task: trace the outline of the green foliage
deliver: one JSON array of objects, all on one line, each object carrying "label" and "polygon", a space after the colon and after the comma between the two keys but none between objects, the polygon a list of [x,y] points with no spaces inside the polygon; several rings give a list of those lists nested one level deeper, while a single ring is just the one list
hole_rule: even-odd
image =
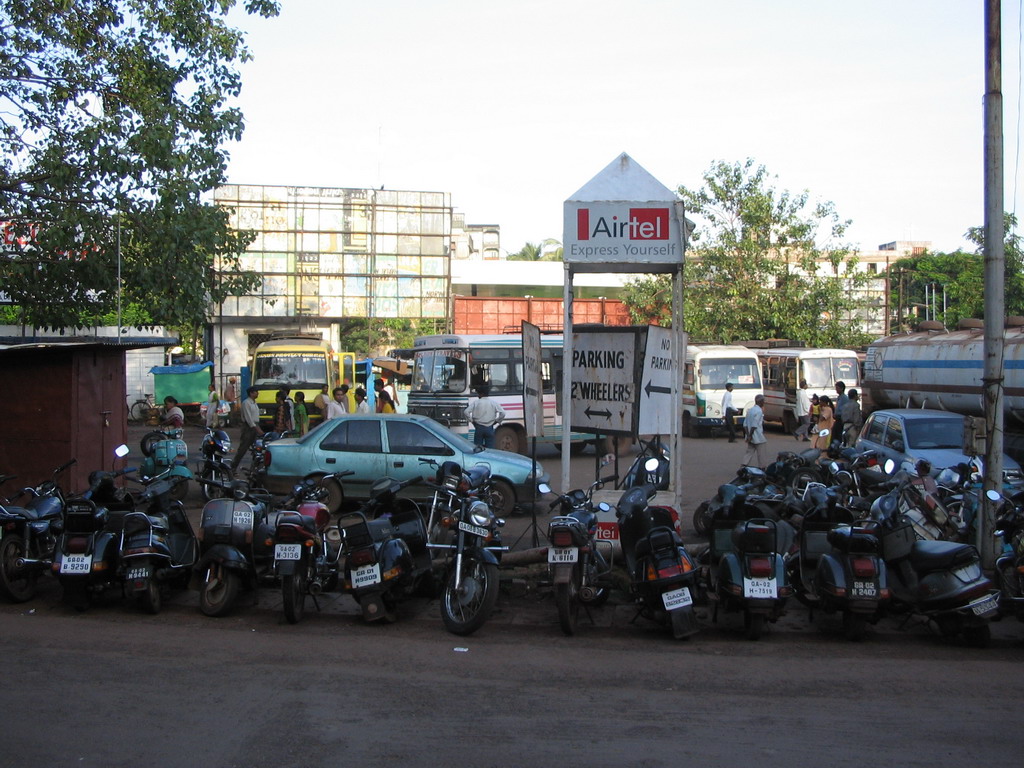
[{"label": "green foliage", "polygon": [[[120,270],[123,304],[144,306],[148,323],[182,325],[201,321],[210,303],[254,289],[260,277],[240,271],[238,257],[253,235],[230,230],[227,214],[201,198],[224,181],[226,155],[221,145],[241,137],[242,114],[225,104],[241,87],[236,65],[250,58],[240,32],[224,23],[236,0],[178,0],[168,4],[147,0],[0,0],[0,79],[3,105],[0,115],[0,218],[18,243],[0,264],[0,280],[27,324],[48,327],[81,326],[116,307]],[[278,5],[270,0],[246,0],[246,12],[274,16]]]},{"label": "green foliage", "polygon": [[543,241],[540,245],[528,242],[518,252],[509,254],[507,259],[511,261],[562,261],[563,257],[563,249],[561,243],[557,240],[550,238]]},{"label": "green foliage", "polygon": [[[966,237],[978,247],[974,254],[959,250],[951,253],[927,253],[903,259],[891,265],[889,271],[892,287],[894,317],[893,328],[910,329],[926,314],[923,310],[916,314],[912,310],[926,303],[926,286],[933,286],[938,294],[934,304],[937,319],[948,327],[955,327],[961,318],[982,318],[984,314],[984,228],[969,228]],[[1020,236],[1015,233],[1017,222],[1013,214],[1007,213],[1004,220],[1005,232],[1004,248],[1005,258],[1005,315],[1024,315],[1024,258]],[[943,310],[943,289],[945,293],[945,310]]]},{"label": "green foliage", "polygon": [[440,334],[446,331],[444,321],[432,319],[404,319],[392,318],[368,320],[363,318],[344,318],[340,320],[340,350],[356,353],[357,358],[384,356],[392,349],[412,349],[414,339],[418,336]]},{"label": "green foliage", "polygon": [[[871,278],[855,270],[856,260],[842,240],[849,222],[839,218],[831,202],[811,204],[807,191],[797,194],[771,188],[768,172],[749,159],[743,163],[714,162],[704,176],[704,187],[695,191],[681,186],[677,192],[685,202],[687,214],[702,223],[691,239],[685,270],[685,319],[691,338],[718,342],[770,338],[794,338],[815,346],[860,344],[865,338],[857,323],[846,319],[862,306],[857,291]],[[640,278],[629,283],[623,297],[635,322],[669,324],[671,317],[671,285],[668,276]]]}]

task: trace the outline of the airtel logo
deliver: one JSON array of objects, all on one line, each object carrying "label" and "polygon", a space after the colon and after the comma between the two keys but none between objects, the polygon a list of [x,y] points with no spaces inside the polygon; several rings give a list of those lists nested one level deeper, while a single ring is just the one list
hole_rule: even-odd
[{"label": "airtel logo", "polygon": [[669,208],[632,208],[628,210],[628,218],[622,220],[616,214],[609,218],[600,215],[591,227],[590,209],[582,208],[577,211],[577,239],[583,241],[598,237],[621,238],[632,240],[669,240]]}]

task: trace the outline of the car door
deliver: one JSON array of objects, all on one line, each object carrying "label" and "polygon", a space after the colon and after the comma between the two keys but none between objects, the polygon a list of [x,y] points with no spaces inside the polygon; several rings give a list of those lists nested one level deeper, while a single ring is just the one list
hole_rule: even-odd
[{"label": "car door", "polygon": [[[455,449],[438,435],[416,422],[393,418],[384,420],[386,439],[383,473],[401,482],[419,476],[428,477],[434,474],[436,465],[455,455]],[[422,491],[412,495],[423,496]]]},{"label": "car door", "polygon": [[896,416],[892,416],[888,421],[883,438],[883,447],[886,452],[886,456],[891,458],[896,462],[898,467],[906,460],[906,445],[902,419]]},{"label": "car door", "polygon": [[884,464],[884,459],[890,457],[884,446],[883,441],[887,424],[889,419],[888,415],[880,412],[876,412],[870,416],[857,443],[858,449],[876,451]]},{"label": "car door", "polygon": [[329,430],[312,453],[313,467],[309,471],[329,473],[351,470],[354,474],[341,480],[346,496],[367,498],[370,485],[385,474],[385,462],[381,432],[381,418],[344,418],[334,419],[336,424],[327,423],[324,428]]}]

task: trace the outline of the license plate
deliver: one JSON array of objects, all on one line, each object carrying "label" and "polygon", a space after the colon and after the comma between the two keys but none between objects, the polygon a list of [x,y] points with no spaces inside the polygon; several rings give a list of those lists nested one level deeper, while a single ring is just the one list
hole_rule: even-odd
[{"label": "license plate", "polygon": [[487,528],[477,526],[461,521],[459,523],[459,529],[474,535],[485,538],[491,533]]},{"label": "license plate", "polygon": [[126,580],[128,581],[145,580],[150,578],[151,570],[149,566],[135,566],[128,569],[126,575]]},{"label": "license plate", "polygon": [[692,605],[693,601],[689,588],[685,587],[668,592],[662,593],[662,598],[665,610],[670,611]]},{"label": "license plate", "polygon": [[253,512],[250,510],[236,510],[233,511],[233,525],[243,527],[247,527],[251,528],[253,524]]},{"label": "license plate", "polygon": [[579,556],[579,549],[575,547],[562,548],[548,547],[548,562],[551,564],[574,563],[578,562]]},{"label": "license plate", "polygon": [[749,598],[762,598],[775,599],[777,596],[777,581],[773,578],[744,578],[744,597]]},{"label": "license plate", "polygon": [[979,600],[970,603],[969,606],[975,615],[982,616],[998,611],[998,602],[993,596],[989,595]]},{"label": "license plate", "polygon": [[276,560],[295,561],[300,559],[302,544],[276,544],[274,556]]},{"label": "license plate", "polygon": [[63,555],[61,560],[60,573],[65,574],[87,574],[91,571],[92,555],[74,554]]},{"label": "license plate", "polygon": [[854,581],[851,588],[851,598],[877,598],[879,593],[877,583],[870,581]]},{"label": "license plate", "polygon": [[381,582],[381,573],[379,564],[372,564],[355,569],[352,573],[352,584],[353,588],[368,586]]}]

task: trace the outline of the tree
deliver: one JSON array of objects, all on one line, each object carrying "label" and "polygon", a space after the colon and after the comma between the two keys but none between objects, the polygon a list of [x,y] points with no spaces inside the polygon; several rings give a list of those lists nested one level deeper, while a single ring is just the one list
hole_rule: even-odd
[{"label": "tree", "polygon": [[[934,308],[936,318],[948,327],[955,327],[961,318],[982,318],[984,313],[984,230],[981,226],[968,229],[966,236],[977,248],[973,254],[960,250],[950,253],[927,253],[899,260],[889,267],[894,314],[892,327],[908,329],[926,314],[930,316]],[[1017,222],[1014,214],[1006,213],[1005,218],[1005,310],[1007,315],[1024,315],[1024,254],[1021,247],[1021,237],[1014,232]],[[936,298],[931,302],[926,292],[928,286],[934,288]],[[925,308],[924,312],[912,312],[914,307]]]},{"label": "tree", "polygon": [[[260,277],[240,270],[238,259],[253,235],[230,229],[227,212],[201,199],[203,195],[224,182],[226,154],[221,145],[242,135],[242,115],[226,103],[241,87],[236,65],[250,58],[241,34],[224,22],[237,0],[177,0],[172,4],[143,0],[0,0],[0,80],[3,86],[0,134],[5,146],[0,164],[0,215],[6,248],[0,263],[0,281],[26,324],[49,327],[83,327],[121,304],[143,306],[152,324],[182,325],[201,322],[210,304],[254,289]],[[245,0],[245,11],[267,17],[277,14],[274,0]]]},{"label": "tree", "polygon": [[533,243],[527,242],[520,251],[508,255],[508,260],[539,261],[562,261],[563,248],[559,240],[551,238],[547,238],[539,246]]},{"label": "tree", "polygon": [[[815,346],[855,344],[864,341],[858,323],[850,319],[863,303],[857,293],[870,277],[859,273],[849,248],[840,242],[849,223],[838,216],[830,202],[811,204],[808,191],[797,194],[772,189],[767,171],[749,159],[743,163],[714,162],[704,176],[704,187],[696,191],[681,186],[677,192],[685,202],[687,214],[703,222],[692,238],[685,268],[685,312],[687,329],[693,339],[722,342],[760,338],[794,338]],[[667,324],[671,317],[669,277],[643,277],[628,284],[623,297],[635,322]]]}]

